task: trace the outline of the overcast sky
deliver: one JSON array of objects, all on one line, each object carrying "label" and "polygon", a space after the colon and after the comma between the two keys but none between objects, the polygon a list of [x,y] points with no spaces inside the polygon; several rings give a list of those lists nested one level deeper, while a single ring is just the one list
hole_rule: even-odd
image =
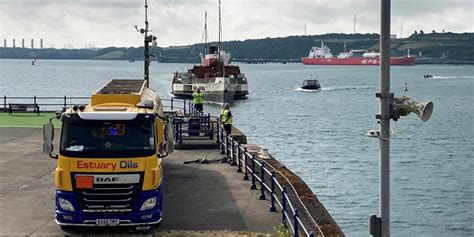
[{"label": "overcast sky", "polygon": [[[118,46],[141,46],[143,38],[134,30],[134,25],[144,26],[144,0],[0,0],[0,43],[3,47],[3,38],[7,39],[10,47],[12,39],[16,37],[16,46],[21,46],[21,38],[26,39],[26,46],[30,47],[30,41],[33,37],[38,47],[40,38],[44,39],[44,46],[60,48],[65,46],[77,48],[94,45],[95,47]],[[380,0],[222,0],[223,40],[240,40],[271,37],[279,37],[304,34],[305,26],[308,35],[330,33],[352,33],[354,29],[354,13],[357,19],[357,33],[379,33],[379,22]],[[149,8],[149,20],[152,33],[157,36],[159,46],[184,45],[202,42],[204,23],[204,12],[208,11],[208,31],[211,42],[217,40],[218,28],[218,0],[148,0]],[[392,33],[405,36],[416,30],[433,31],[474,32],[473,24],[474,0],[392,0]]]}]

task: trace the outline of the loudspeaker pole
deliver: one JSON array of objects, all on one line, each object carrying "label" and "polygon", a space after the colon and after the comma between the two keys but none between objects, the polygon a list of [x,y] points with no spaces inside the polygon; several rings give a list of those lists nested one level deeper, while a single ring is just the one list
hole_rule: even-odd
[{"label": "loudspeaker pole", "polygon": [[380,118],[381,138],[379,139],[380,143],[380,184],[379,191],[380,199],[379,208],[380,228],[381,236],[386,237],[390,236],[390,130],[391,108],[393,95],[390,91],[390,8],[391,0],[381,0],[381,14],[380,37],[380,50],[381,54],[380,69]]}]

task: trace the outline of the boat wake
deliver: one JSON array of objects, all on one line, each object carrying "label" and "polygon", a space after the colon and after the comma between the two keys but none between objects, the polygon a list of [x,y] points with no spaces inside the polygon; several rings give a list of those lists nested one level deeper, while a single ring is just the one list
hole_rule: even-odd
[{"label": "boat wake", "polygon": [[420,78],[424,79],[474,79],[474,76],[433,76],[428,78],[422,77]]},{"label": "boat wake", "polygon": [[300,87],[295,88],[296,91],[310,92],[327,91],[335,91],[354,90],[370,90],[376,89],[379,87],[373,86],[336,86],[334,87],[321,87],[321,89],[319,90],[311,90],[303,89]]},{"label": "boat wake", "polygon": [[321,89],[324,91],[335,91],[352,90],[363,90],[376,89],[379,87],[373,86],[338,86],[334,87],[325,87]]},{"label": "boat wake", "polygon": [[309,92],[318,92],[322,90],[324,90],[324,88],[319,89],[315,90],[311,89],[305,89],[298,87],[300,88],[296,88],[294,89],[298,91]]},{"label": "boat wake", "polygon": [[319,90],[310,90],[299,88],[301,87],[295,88],[295,90],[300,91],[308,92],[327,91],[334,91],[353,90],[365,90],[372,89],[376,89],[379,87],[373,86],[342,86],[338,87],[321,87],[321,89]]}]

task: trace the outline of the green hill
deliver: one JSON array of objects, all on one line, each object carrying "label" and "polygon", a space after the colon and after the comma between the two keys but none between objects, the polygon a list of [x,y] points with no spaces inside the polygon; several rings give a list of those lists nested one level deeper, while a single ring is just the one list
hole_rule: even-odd
[{"label": "green hill", "polygon": [[[222,42],[222,48],[231,53],[233,59],[286,60],[293,59],[297,60],[307,55],[311,47],[320,45],[322,40],[331,49],[334,56],[343,51],[346,45],[346,50],[355,49],[379,50],[379,34],[324,34],[324,35],[294,36],[275,38],[254,39]],[[474,62],[474,33],[430,33],[416,32],[409,37],[400,39],[391,39],[391,55],[396,56],[406,55],[409,49],[411,54],[419,57]],[[143,47],[132,47],[128,48],[122,47],[109,47],[98,50],[76,49],[37,49],[15,48],[0,48],[0,58],[48,59],[74,59],[139,60],[143,60]],[[153,59],[162,62],[183,62],[192,63],[199,62],[200,55],[204,50],[204,43],[190,45],[166,47],[156,47],[152,48]],[[217,45],[216,41],[210,44]]]}]

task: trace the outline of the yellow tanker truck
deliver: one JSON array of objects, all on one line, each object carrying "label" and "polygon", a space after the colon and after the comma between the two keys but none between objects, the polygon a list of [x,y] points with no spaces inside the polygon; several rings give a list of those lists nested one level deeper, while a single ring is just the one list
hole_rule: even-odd
[{"label": "yellow tanker truck", "polygon": [[54,129],[51,123],[45,124],[43,151],[58,160],[55,173],[56,187],[56,222],[64,229],[77,226],[133,226],[140,230],[145,230],[160,223],[162,218],[163,180],[162,158],[168,154],[167,142],[171,140],[172,133],[167,131],[167,122],[163,115],[163,108],[160,97],[151,89],[146,86],[146,80],[123,80],[113,79],[91,96],[90,104],[83,106],[75,106],[66,110],[60,117],[62,124],[59,142],[59,154],[53,155],[53,145]]}]

